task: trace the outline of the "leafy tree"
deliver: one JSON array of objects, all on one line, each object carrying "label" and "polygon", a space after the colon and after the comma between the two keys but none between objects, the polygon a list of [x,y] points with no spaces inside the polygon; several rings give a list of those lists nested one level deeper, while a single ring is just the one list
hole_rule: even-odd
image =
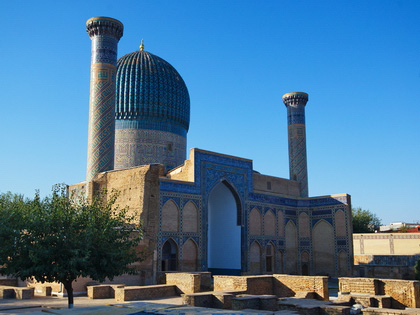
[{"label": "leafy tree", "polygon": [[99,194],[90,202],[82,198],[74,200],[66,196],[66,189],[64,185],[58,185],[53,188],[52,196],[42,199],[37,194],[33,200],[28,199],[24,200],[22,196],[9,194],[0,194],[0,267],[0,274],[12,275],[22,279],[33,278],[41,283],[54,281],[62,283],[67,292],[69,308],[74,307],[72,283],[79,277],[88,277],[101,282],[107,278],[111,280],[116,276],[125,273],[135,274],[135,269],[128,265],[141,260],[140,254],[135,250],[142,236],[139,224],[134,215],[130,215],[127,209],[120,209],[114,205],[118,195],[114,192],[109,194],[106,201],[106,193]]},{"label": "leafy tree", "polygon": [[353,226],[353,233],[373,233],[381,224],[381,220],[373,213],[368,210],[364,210],[360,208],[352,208]]},{"label": "leafy tree", "polygon": [[419,258],[415,266],[414,265],[415,277],[416,280],[420,280],[420,260]]}]

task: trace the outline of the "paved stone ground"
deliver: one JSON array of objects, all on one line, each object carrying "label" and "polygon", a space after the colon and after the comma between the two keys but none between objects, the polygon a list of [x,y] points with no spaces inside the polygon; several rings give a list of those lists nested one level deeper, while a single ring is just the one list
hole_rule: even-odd
[{"label": "paved stone ground", "polygon": [[150,314],[189,315],[193,315],[197,314],[202,315],[220,314],[233,315],[247,314],[254,315],[258,314],[265,315],[297,315],[298,313],[293,311],[285,310],[274,312],[270,311],[248,310],[235,311],[218,309],[182,306],[182,297],[173,297],[137,302],[116,303],[114,299],[90,299],[87,297],[75,297],[75,305],[74,309],[67,309],[67,299],[59,297],[34,297],[36,298],[26,300],[6,299],[0,299],[0,314],[20,314],[24,313],[34,315],[38,315],[55,314],[59,315],[70,314],[80,315],[85,314],[102,314],[109,315],[114,314],[118,315],[129,314],[133,315]]}]

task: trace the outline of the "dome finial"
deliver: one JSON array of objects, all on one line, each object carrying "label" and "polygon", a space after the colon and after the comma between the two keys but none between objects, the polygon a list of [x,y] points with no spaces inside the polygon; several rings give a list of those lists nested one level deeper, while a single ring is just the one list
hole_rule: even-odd
[{"label": "dome finial", "polygon": [[144,50],[144,39],[141,40],[140,51],[142,51]]}]

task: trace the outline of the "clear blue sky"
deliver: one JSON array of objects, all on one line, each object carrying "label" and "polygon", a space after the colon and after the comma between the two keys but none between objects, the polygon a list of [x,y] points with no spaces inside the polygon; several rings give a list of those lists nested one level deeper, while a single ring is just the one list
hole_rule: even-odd
[{"label": "clear blue sky", "polygon": [[254,160],[254,169],[262,173],[288,178],[288,163],[286,110],[281,97],[287,92],[304,91],[310,95],[306,109],[309,185],[310,196],[344,193],[351,194],[353,206],[368,209],[378,215],[384,223],[399,221],[420,221],[420,123],[420,1],[321,1],[227,1],[158,1],[16,1],[0,2],[0,19],[2,34],[0,42],[1,67],[0,192],[11,191],[32,197],[37,188],[46,196],[54,183],[72,184],[84,180],[86,168],[90,57],[91,42],[85,30],[85,20],[95,16],[109,16],[121,21],[126,27],[119,46],[119,56],[137,50],[143,37],[146,50],[170,62],[179,72],[188,86],[191,100],[191,122],[187,146],[248,158]]}]

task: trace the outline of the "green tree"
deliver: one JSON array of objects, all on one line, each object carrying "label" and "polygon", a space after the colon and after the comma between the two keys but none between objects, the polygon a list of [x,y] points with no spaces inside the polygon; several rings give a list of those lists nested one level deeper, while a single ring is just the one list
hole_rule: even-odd
[{"label": "green tree", "polygon": [[418,260],[415,266],[414,265],[415,278],[416,280],[420,280],[420,259],[418,259]]},{"label": "green tree", "polygon": [[62,283],[67,292],[69,309],[74,307],[72,283],[79,277],[88,277],[101,282],[107,278],[111,280],[116,276],[126,273],[133,274],[136,270],[129,265],[141,259],[141,254],[135,249],[142,236],[141,230],[135,216],[129,214],[127,209],[119,209],[115,204],[117,194],[113,192],[106,196],[105,192],[96,196],[89,202],[82,198],[76,200],[66,197],[66,189],[64,185],[58,185],[53,188],[52,196],[41,199],[37,193],[33,200],[28,199],[8,193],[0,196],[0,267],[0,273],[17,277],[23,280],[31,278],[42,283],[55,281]]},{"label": "green tree", "polygon": [[363,210],[363,209],[359,207],[360,208],[352,208],[353,226],[353,233],[373,233],[381,224],[381,220],[373,213],[368,210]]}]

